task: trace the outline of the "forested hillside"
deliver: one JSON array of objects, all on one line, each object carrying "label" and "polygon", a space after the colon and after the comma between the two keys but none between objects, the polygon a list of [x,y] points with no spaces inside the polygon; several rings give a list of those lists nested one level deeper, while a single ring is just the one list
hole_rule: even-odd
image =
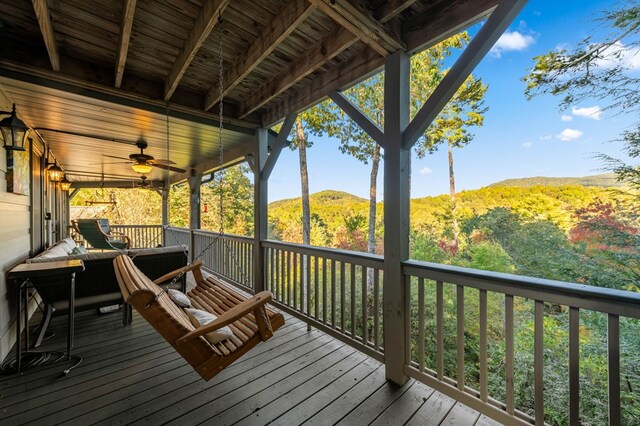
[{"label": "forested hillside", "polygon": [[508,179],[489,185],[490,187],[497,186],[531,187],[534,186],[564,186],[568,185],[591,186],[609,188],[629,189],[628,183],[622,182],[615,173],[607,173],[603,174],[580,177],[544,177],[540,176],[536,177],[520,178]]}]

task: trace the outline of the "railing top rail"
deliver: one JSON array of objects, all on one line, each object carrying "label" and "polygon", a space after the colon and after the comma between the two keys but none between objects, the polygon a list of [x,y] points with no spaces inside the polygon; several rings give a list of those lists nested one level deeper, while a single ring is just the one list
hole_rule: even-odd
[{"label": "railing top rail", "polygon": [[162,228],[161,224],[142,225],[122,224],[110,224],[110,227],[127,228]]},{"label": "railing top rail", "polygon": [[605,288],[573,283],[488,271],[483,271],[455,266],[412,260],[403,262],[404,274],[434,280],[505,293],[548,302],[640,318],[640,294],[628,291]]},{"label": "railing top rail", "polygon": [[250,243],[253,243],[254,241],[253,237],[242,236],[231,234],[226,233],[221,235],[217,232],[213,231],[198,229],[193,230],[194,235],[212,236],[217,237],[224,239],[232,240]]},{"label": "railing top rail", "polygon": [[264,247],[293,251],[307,255],[323,257],[329,259],[348,262],[349,263],[360,264],[367,267],[371,267],[381,269],[384,264],[384,256],[367,253],[345,250],[330,248],[308,246],[300,244],[288,243],[271,240],[264,240],[262,243]]}]

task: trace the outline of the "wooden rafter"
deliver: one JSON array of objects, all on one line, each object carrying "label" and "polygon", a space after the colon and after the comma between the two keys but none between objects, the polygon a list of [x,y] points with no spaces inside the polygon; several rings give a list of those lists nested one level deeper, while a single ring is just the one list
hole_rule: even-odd
[{"label": "wooden rafter", "polygon": [[[315,7],[306,0],[292,0],[287,5],[278,16],[277,16],[267,25],[263,29],[254,42],[249,46],[244,55],[240,56],[229,70],[225,79],[223,95],[224,97],[248,75],[270,54],[312,13]],[[221,100],[217,84],[208,91],[204,102],[205,110],[208,110]]]},{"label": "wooden rafter", "polygon": [[115,82],[114,84],[116,88],[120,88],[122,81],[129,45],[129,44],[136,5],[136,0],[124,0],[123,4],[122,19],[118,48],[116,59],[115,72]]},{"label": "wooden rafter", "polygon": [[167,78],[165,84],[164,100],[169,100],[177,87],[181,79],[197,53],[208,37],[218,22],[220,17],[231,0],[206,0],[199,15],[198,16],[191,31],[175,61]]},{"label": "wooden rafter", "polygon": [[49,11],[46,0],[32,0],[32,2],[39,25],[41,31],[51,64],[52,69],[55,71],[60,71],[60,60]]},{"label": "wooden rafter", "polygon": [[[346,89],[380,70],[385,60],[371,49],[369,49],[341,66],[330,70],[312,81],[306,86],[277,104],[270,106],[262,118],[263,125],[270,125],[276,123],[289,113],[302,111],[325,98],[333,91]],[[413,52],[418,48],[425,49],[459,32],[465,25],[469,25],[481,19],[493,11],[499,0],[477,0],[473,5],[482,5],[477,7],[469,7],[468,2],[457,2],[445,9],[427,10],[423,15],[431,14],[431,19],[433,23],[410,35],[408,43],[408,50]],[[418,30],[413,22],[410,28]]]},{"label": "wooden rafter", "polygon": [[389,0],[381,3],[380,7],[375,11],[375,17],[380,23],[384,23],[388,21],[409,7],[417,1],[415,0]]},{"label": "wooden rafter", "polygon": [[339,28],[336,32],[331,34],[312,46],[301,56],[260,89],[256,95],[242,103],[239,112],[239,118],[241,119],[264,105],[275,97],[289,88],[316,70],[329,61],[341,52],[355,43],[358,39],[352,33],[343,28]]},{"label": "wooden rafter", "polygon": [[420,51],[439,42],[481,20],[493,12],[501,0],[478,0],[471,2],[443,2],[432,8],[410,18],[402,23],[402,38],[407,44],[407,49],[410,53]]},{"label": "wooden rafter", "polygon": [[313,3],[321,10],[380,54],[385,56],[396,51],[405,49],[405,44],[392,36],[386,28],[366,11],[357,7],[347,0],[309,0]]}]

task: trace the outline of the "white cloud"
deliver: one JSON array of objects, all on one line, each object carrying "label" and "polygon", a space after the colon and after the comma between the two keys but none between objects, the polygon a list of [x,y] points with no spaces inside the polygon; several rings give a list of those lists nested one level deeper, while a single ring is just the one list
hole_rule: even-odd
[{"label": "white cloud", "polygon": [[504,52],[515,51],[520,51],[524,50],[536,41],[533,36],[524,34],[518,31],[512,31],[514,32],[506,31],[499,39],[491,50],[491,54],[495,57],[499,58]]},{"label": "white cloud", "polygon": [[531,142],[526,142],[522,143],[522,145],[523,147],[528,149],[532,147],[533,143]]},{"label": "white cloud", "polygon": [[600,120],[602,112],[601,108],[598,106],[591,107],[586,107],[580,108],[572,107],[572,114],[575,116],[579,116],[589,118],[595,120]]},{"label": "white cloud", "polygon": [[564,114],[561,116],[561,120],[564,122],[568,122],[572,120],[573,118],[573,117],[569,115]]},{"label": "white cloud", "polygon": [[422,175],[424,175],[432,173],[432,171],[428,166],[427,168],[426,166],[421,169],[420,169],[418,173]]},{"label": "white cloud", "polygon": [[580,138],[583,134],[583,132],[579,130],[575,129],[566,128],[556,136],[556,138],[562,141],[566,142],[574,140]]},{"label": "white cloud", "polygon": [[552,137],[552,135],[543,135],[545,136],[541,136],[538,138],[542,141],[550,140]]},{"label": "white cloud", "polygon": [[640,70],[640,47],[626,47],[621,41],[617,41],[612,45],[603,50],[600,54],[601,58],[595,62],[595,65],[606,69],[610,69],[619,66],[628,70]]}]

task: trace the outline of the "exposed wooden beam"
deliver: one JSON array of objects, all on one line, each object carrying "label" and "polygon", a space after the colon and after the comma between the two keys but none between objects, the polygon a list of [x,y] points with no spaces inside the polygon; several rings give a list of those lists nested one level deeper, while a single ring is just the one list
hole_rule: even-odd
[{"label": "exposed wooden beam", "polygon": [[136,5],[137,0],[123,0],[122,20],[118,48],[116,59],[115,72],[115,87],[118,88],[121,86],[129,45],[129,44]]},{"label": "exposed wooden beam", "polygon": [[410,53],[418,52],[436,44],[472,25],[484,19],[494,11],[500,0],[459,0],[450,2],[444,1],[429,9],[404,21],[402,25],[402,40],[407,43],[407,48]]},{"label": "exposed wooden beam", "polygon": [[51,64],[52,69],[57,72],[60,71],[60,60],[49,11],[46,0],[32,0],[32,2],[39,25],[41,31]]},{"label": "exposed wooden beam", "polygon": [[381,2],[380,6],[375,12],[374,16],[380,23],[384,23],[388,21],[405,10],[418,0],[391,0],[389,1]]},{"label": "exposed wooden beam", "polygon": [[165,87],[164,100],[170,99],[178,84],[181,79],[200,48],[204,43],[218,22],[222,13],[231,0],[206,0],[203,5],[202,9],[196,20],[192,29],[174,63],[165,83]]},{"label": "exposed wooden beam", "polygon": [[[285,7],[271,22],[264,27],[254,42],[249,46],[244,55],[239,56],[225,77],[223,96],[227,96],[230,91],[234,88],[248,75],[269,55],[305,20],[311,15],[315,7],[306,0],[292,0]],[[203,109],[208,110],[221,100],[218,85],[214,85],[206,94]]]},{"label": "exposed wooden beam", "polygon": [[[302,111],[314,105],[327,97],[331,92],[336,90],[340,91],[352,86],[381,70],[385,59],[370,49],[359,54],[353,59],[317,77],[307,85],[277,104],[271,105],[262,117],[262,125],[267,127],[279,121],[289,113]],[[477,9],[466,4],[466,0],[455,2],[455,13],[448,9],[455,19],[448,19],[447,10],[432,10],[431,22],[435,22],[433,28],[429,26],[413,34],[408,49],[413,52],[419,47],[421,51],[461,31],[461,23],[470,23],[492,11],[499,0],[475,0],[472,4],[484,4]]]},{"label": "exposed wooden beam", "polygon": [[526,4],[528,0],[502,0],[500,4],[491,15],[487,21],[471,41],[450,70],[445,76],[418,112],[407,128],[404,137],[404,142],[407,147],[412,147],[440,112],[477,65],[484,57]]},{"label": "exposed wooden beam", "polygon": [[273,170],[287,139],[288,136],[294,124],[298,114],[293,113],[287,116],[281,128],[276,140],[271,149],[261,172],[262,174],[261,178],[268,180]]},{"label": "exposed wooden beam", "polygon": [[[140,183],[140,179],[133,178],[130,180],[124,180],[104,181],[100,180],[92,181],[77,181],[71,183],[71,188],[77,189],[86,188],[138,188],[137,184]],[[149,188],[162,188],[164,183],[163,181],[156,180],[147,181],[147,183],[150,184]]]},{"label": "exposed wooden beam", "polygon": [[388,30],[367,11],[356,6],[348,0],[309,0],[325,13],[380,54],[385,56],[398,50],[405,50],[406,45],[390,34]]},{"label": "exposed wooden beam", "polygon": [[[193,166],[192,169],[195,173],[203,174],[231,166],[245,161],[245,155],[246,155],[252,152],[252,147],[248,144],[229,150],[224,150],[223,161],[221,165],[220,159],[216,154],[216,158],[209,158]],[[171,173],[170,180],[170,184],[174,184],[188,179],[192,174],[191,170],[184,173]]]},{"label": "exposed wooden beam", "polygon": [[358,54],[356,58],[330,70],[316,78],[293,94],[277,104],[269,108],[263,116],[262,125],[268,128],[290,113],[302,111],[325,99],[334,90],[345,90],[381,70],[385,59],[372,49],[368,48],[366,50]]},{"label": "exposed wooden beam", "polygon": [[[129,90],[119,89],[61,73],[23,65],[0,59],[0,76],[35,84],[64,91],[136,108],[160,114],[166,114],[166,103],[156,98]],[[182,119],[204,124],[218,126],[218,115],[203,111],[200,103],[198,107],[182,103],[172,102],[170,106],[171,116]],[[243,120],[238,120],[225,114],[225,129],[234,131],[249,135],[253,135],[258,124]],[[140,82],[134,76],[133,81]],[[232,106],[225,106],[225,111]]]},{"label": "exposed wooden beam", "polygon": [[313,72],[332,59],[341,52],[355,43],[358,39],[352,33],[343,28],[338,28],[337,31],[329,35],[310,47],[303,55],[299,57],[288,67],[283,70],[268,83],[262,87],[256,95],[251,98],[244,101],[240,107],[238,118],[242,119],[252,112],[256,110]]},{"label": "exposed wooden beam", "polygon": [[356,106],[351,103],[344,95],[336,91],[332,91],[328,96],[361,128],[377,143],[381,145],[384,149],[384,142],[383,133],[376,123],[375,123],[364,113]]}]

